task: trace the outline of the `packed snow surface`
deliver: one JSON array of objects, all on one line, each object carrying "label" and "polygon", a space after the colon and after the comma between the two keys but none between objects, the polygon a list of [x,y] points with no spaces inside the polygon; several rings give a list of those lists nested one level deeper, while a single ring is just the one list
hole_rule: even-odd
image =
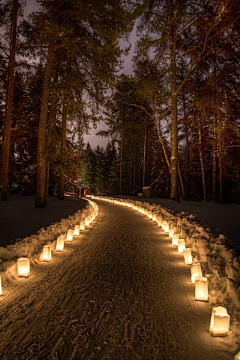
[{"label": "packed snow surface", "polygon": [[[239,334],[239,264],[233,253],[226,248],[221,235],[217,238],[194,221],[191,215],[173,215],[158,205],[144,204],[146,209],[161,216],[178,227],[188,246],[192,248],[194,261],[200,261],[204,274],[209,280],[209,302],[194,301],[194,287],[190,278],[190,266],[185,264],[183,257],[172,244],[171,238],[153,221],[129,207],[93,199],[98,205],[98,216],[90,225],[70,242],[65,242],[64,252],[57,252],[55,248],[57,236],[65,233],[93,210],[91,205],[58,223],[53,224],[34,235],[1,249],[3,294],[0,298],[0,358],[4,360],[64,359],[89,360],[93,359],[126,360],[142,359],[171,360],[231,360],[240,349]],[[230,328],[227,337],[212,337],[209,332],[210,317],[213,305],[225,305],[231,318]],[[31,263],[31,275],[27,278],[17,277],[16,259],[20,256],[29,256]],[[41,247],[48,242],[52,248],[52,261],[46,263],[40,260]],[[131,202],[137,206],[137,201]]]}]

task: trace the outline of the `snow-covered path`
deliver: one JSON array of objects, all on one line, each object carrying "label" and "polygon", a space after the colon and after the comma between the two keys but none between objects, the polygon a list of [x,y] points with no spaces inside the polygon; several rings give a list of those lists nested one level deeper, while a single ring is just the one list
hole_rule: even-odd
[{"label": "snow-covered path", "polygon": [[86,360],[99,359],[120,360],[151,359],[162,360],[224,360],[233,359],[234,350],[231,344],[231,336],[224,338],[211,337],[208,331],[211,311],[211,304],[194,301],[194,287],[190,282],[190,267],[184,264],[183,257],[172,247],[170,239],[155,223],[131,209],[98,200],[99,214],[95,221],[78,237],[72,243],[67,244],[63,253],[53,252],[53,260],[47,264],[37,261],[31,265],[32,272],[29,278],[20,278],[18,285],[0,299],[0,356],[2,360],[66,359]]}]

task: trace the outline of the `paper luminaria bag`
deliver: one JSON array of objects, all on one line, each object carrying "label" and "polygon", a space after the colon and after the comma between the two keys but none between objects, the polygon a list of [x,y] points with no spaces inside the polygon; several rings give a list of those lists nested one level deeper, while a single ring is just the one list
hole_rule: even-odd
[{"label": "paper luminaria bag", "polygon": [[230,322],[230,317],[227,312],[226,308],[222,307],[223,306],[219,306],[217,307],[213,307],[211,316],[209,332],[210,332],[212,336],[227,336],[228,334]]},{"label": "paper luminaria bag", "polygon": [[17,268],[18,276],[28,277],[30,274],[30,260],[27,258],[19,258],[17,261]]}]

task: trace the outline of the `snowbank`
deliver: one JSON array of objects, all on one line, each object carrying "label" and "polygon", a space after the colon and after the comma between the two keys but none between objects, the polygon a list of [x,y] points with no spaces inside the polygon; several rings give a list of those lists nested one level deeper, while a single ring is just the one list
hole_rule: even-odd
[{"label": "snowbank", "polygon": [[92,202],[90,201],[86,208],[82,210],[79,210],[72,215],[68,216],[68,217],[45,228],[41,228],[36,234],[26,237],[20,240],[13,244],[9,245],[5,247],[0,247],[0,269],[1,273],[2,283],[7,284],[13,284],[16,280],[17,273],[16,272],[16,262],[18,258],[22,257],[26,257],[30,259],[30,261],[36,261],[41,255],[42,249],[44,245],[51,245],[52,250],[56,248],[56,244],[57,238],[62,234],[65,238],[69,228],[74,228],[75,225],[79,225],[82,219],[84,219],[93,212]]},{"label": "snowbank", "polygon": [[225,244],[225,236],[221,234],[217,237],[212,234],[209,228],[205,228],[197,222],[195,214],[188,214],[184,212],[177,214],[173,214],[162,206],[140,201],[128,199],[121,199],[101,197],[96,197],[96,199],[118,201],[123,204],[126,203],[141,207],[159,216],[164,220],[168,221],[171,227],[179,227],[180,237],[185,239],[186,246],[192,249],[193,262],[200,262],[203,275],[208,278],[209,288],[209,302],[215,306],[220,305],[226,307],[228,312],[231,316],[231,330],[234,336],[240,336],[240,264],[237,257],[234,255],[234,251],[227,248]]}]

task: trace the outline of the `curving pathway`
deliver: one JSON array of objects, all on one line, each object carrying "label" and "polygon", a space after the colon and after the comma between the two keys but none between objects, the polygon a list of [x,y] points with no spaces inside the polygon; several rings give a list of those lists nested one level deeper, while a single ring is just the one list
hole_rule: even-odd
[{"label": "curving pathway", "polygon": [[98,217],[84,232],[71,243],[67,244],[63,253],[53,252],[53,260],[48,263],[42,263],[37,260],[31,262],[32,271],[29,278],[19,279],[19,285],[0,298],[0,359],[5,360],[50,360],[54,359],[99,360],[223,360],[233,359],[234,350],[231,345],[231,336],[224,338],[212,338],[208,331],[211,311],[211,304],[194,301],[194,288],[190,281],[190,267],[184,264],[183,257],[172,247],[170,239],[156,224],[132,209],[101,201],[96,201],[99,207]]}]

